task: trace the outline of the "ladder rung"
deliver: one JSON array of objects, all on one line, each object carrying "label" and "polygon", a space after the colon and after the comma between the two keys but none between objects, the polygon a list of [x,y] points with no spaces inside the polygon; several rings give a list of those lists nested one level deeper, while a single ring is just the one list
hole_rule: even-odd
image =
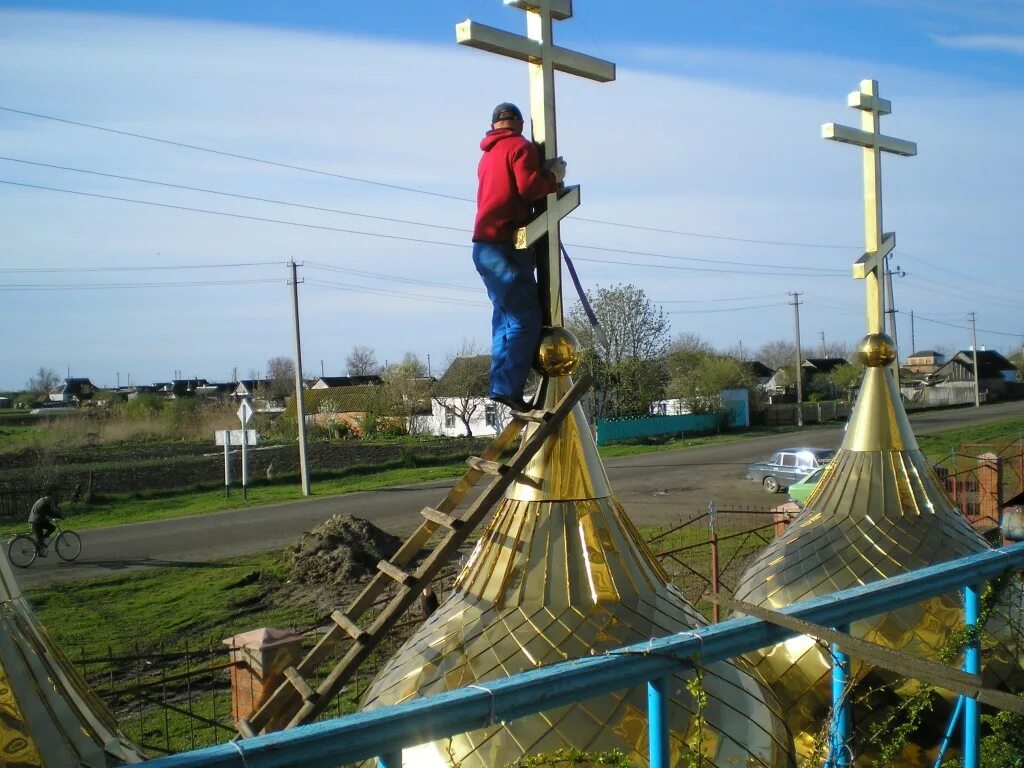
[{"label": "ladder rung", "polygon": [[378,570],[389,576],[395,581],[405,586],[413,586],[416,582],[415,577],[401,568],[385,560],[380,560],[377,565]]},{"label": "ladder rung", "polygon": [[236,726],[240,734],[245,738],[251,738],[257,735],[246,718],[243,717],[238,719]]},{"label": "ladder rung", "polygon": [[552,417],[552,413],[548,411],[536,410],[525,412],[511,412],[511,419],[524,422],[541,423],[546,422]]},{"label": "ladder rung", "polygon": [[316,693],[301,675],[294,667],[287,667],[284,672],[286,677],[302,698],[305,701],[310,701],[316,699]]},{"label": "ladder rung", "polygon": [[370,635],[355,623],[345,614],[339,610],[335,610],[331,615],[332,620],[355,641],[360,642]]},{"label": "ladder rung", "polygon": [[421,515],[426,519],[452,530],[458,530],[465,521],[459,518],[440,511],[432,507],[426,506],[421,511]]},{"label": "ladder rung", "polygon": [[499,462],[486,460],[478,457],[474,456],[467,458],[466,463],[473,469],[488,475],[499,476],[505,471],[505,465]]}]

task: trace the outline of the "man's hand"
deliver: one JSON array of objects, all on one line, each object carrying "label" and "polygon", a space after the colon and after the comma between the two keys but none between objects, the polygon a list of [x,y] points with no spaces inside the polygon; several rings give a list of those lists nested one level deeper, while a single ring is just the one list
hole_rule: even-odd
[{"label": "man's hand", "polygon": [[562,183],[566,173],[566,161],[560,156],[543,162],[543,170],[552,174],[558,183]]}]

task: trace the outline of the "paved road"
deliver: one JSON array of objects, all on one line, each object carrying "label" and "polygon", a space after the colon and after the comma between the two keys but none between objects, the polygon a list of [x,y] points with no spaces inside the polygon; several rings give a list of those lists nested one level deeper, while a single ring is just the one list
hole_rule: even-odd
[{"label": "paved road", "polygon": [[[453,481],[436,482],[217,513],[208,515],[83,531],[83,555],[75,564],[58,563],[53,556],[17,573],[22,587],[69,581],[152,567],[187,567],[238,555],[281,549],[294,543],[298,536],[332,515],[343,511],[368,520],[391,533],[406,534],[419,524],[419,509],[439,502]],[[769,496],[756,484],[743,479],[746,466],[786,446],[838,447],[842,438],[842,427],[817,425],[796,433],[751,438],[740,442],[607,460],[606,467],[613,488],[638,526],[672,522],[682,513],[703,509],[712,499],[722,509],[740,505],[765,505],[782,503],[783,495]],[[911,420],[917,434],[1024,415],[1024,401],[914,415]]]}]

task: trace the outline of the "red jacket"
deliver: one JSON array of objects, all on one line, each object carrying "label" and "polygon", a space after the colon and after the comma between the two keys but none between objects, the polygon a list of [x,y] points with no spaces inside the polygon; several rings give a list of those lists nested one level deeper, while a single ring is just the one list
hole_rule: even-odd
[{"label": "red jacket", "polygon": [[541,171],[541,157],[536,145],[509,129],[490,130],[479,144],[484,153],[478,167],[479,185],[477,199],[477,212],[473,235],[473,242],[514,242],[516,229],[529,222],[529,204],[557,190],[558,184],[553,174]]}]

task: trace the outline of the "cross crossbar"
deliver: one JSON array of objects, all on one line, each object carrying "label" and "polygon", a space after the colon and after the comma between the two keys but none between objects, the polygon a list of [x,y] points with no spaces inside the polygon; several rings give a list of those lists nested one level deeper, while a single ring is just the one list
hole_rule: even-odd
[{"label": "cross crossbar", "polygon": [[917,146],[915,142],[900,139],[880,134],[874,134],[864,130],[835,123],[827,123],[822,126],[822,138],[866,148],[873,148],[901,156],[917,156]]},{"label": "cross crossbar", "polygon": [[609,82],[615,80],[615,64],[610,62],[554,45],[550,45],[469,20],[456,24],[456,41],[461,44],[531,63],[539,63],[543,58],[550,57],[554,70],[600,82]]},{"label": "cross crossbar", "polygon": [[891,253],[895,244],[895,232],[884,233],[879,250],[864,253],[852,266],[853,279],[866,279],[872,271],[877,271],[876,274],[880,273],[885,257]]}]

